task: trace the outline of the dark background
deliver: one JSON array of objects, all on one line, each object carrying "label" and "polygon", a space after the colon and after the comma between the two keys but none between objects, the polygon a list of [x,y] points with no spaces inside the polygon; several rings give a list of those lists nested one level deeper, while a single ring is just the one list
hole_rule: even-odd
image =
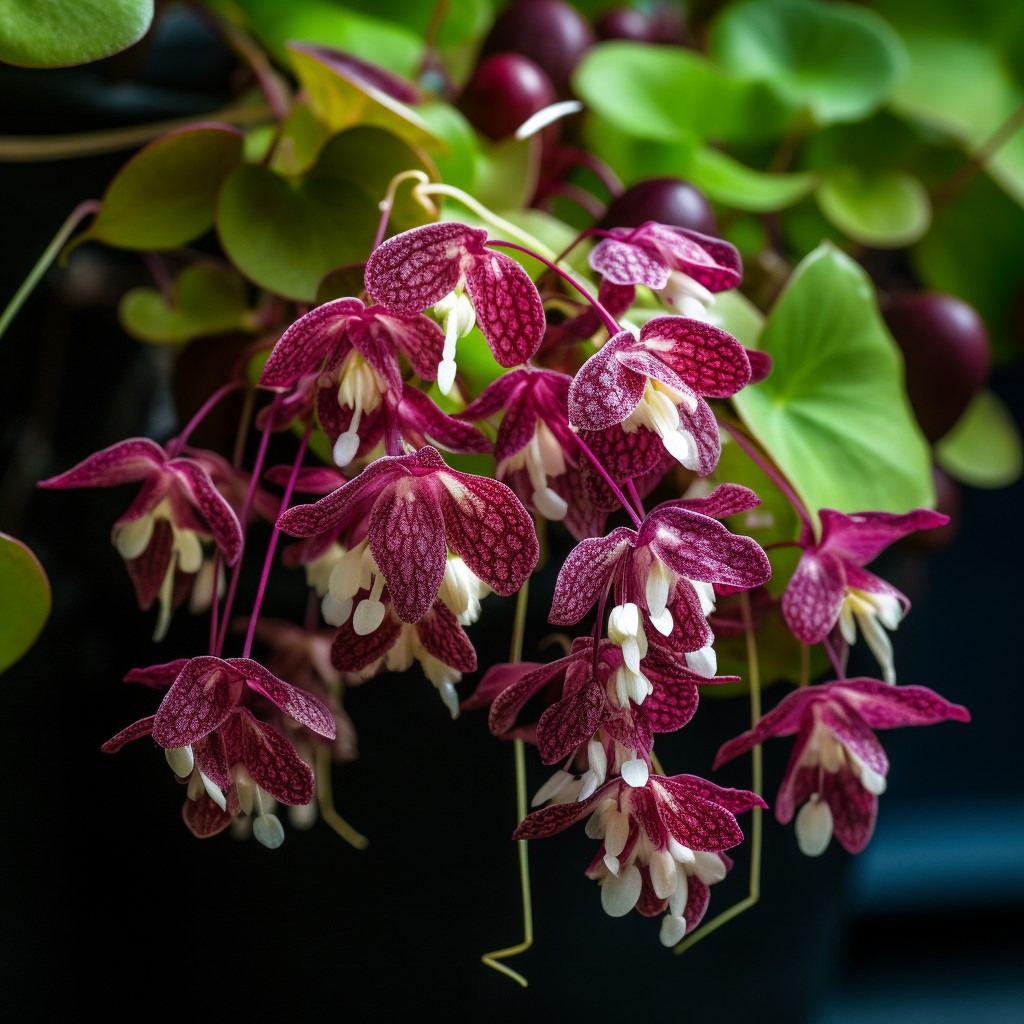
[{"label": "dark background", "polygon": [[[167,355],[126,338],[116,320],[116,296],[145,274],[134,255],[84,247],[68,267],[51,270],[2,339],[0,528],[32,546],[55,588],[53,613],[37,645],[1,679],[7,742],[0,946],[8,1001],[42,1010],[64,1006],[71,985],[77,1008],[120,1017],[166,1005],[169,1013],[330,1014],[430,1010],[468,1018],[547,1020],[571,1011],[740,1021],[757,1012],[806,1023],[1024,1020],[1020,915],[1024,907],[1024,792],[1021,750],[1021,482],[997,491],[964,488],[954,537],[935,551],[901,544],[874,567],[909,594],[915,607],[894,637],[900,682],[924,684],[970,709],[974,720],[882,735],[893,765],[875,839],[857,858],[833,846],[818,860],[800,856],[791,830],[766,815],[761,903],[678,957],[659,946],[657,920],[605,917],[596,886],[582,875],[595,849],[581,827],[529,846],[535,940],[530,951],[505,962],[531,982],[525,989],[480,963],[481,955],[522,940],[516,845],[507,840],[516,822],[512,747],[490,738],[482,711],[453,721],[418,670],[351,690],[347,705],[359,732],[360,758],[333,773],[338,810],[371,840],[369,850],[355,851],[323,825],[289,834],[277,852],[225,835],[198,842],[179,819],[183,796],[158,751],[144,741],[104,756],[99,744],[155,707],[153,692],[120,682],[126,670],[205,648],[205,626],[179,612],[166,643],[156,651],[108,532],[134,492],[129,490],[43,492],[33,484],[107,445],[140,432],[162,439],[173,427]],[[0,134],[52,134],[203,113],[219,106],[231,65],[209,39],[169,35],[158,46],[82,69],[35,72],[0,66]],[[82,199],[97,198],[129,154],[117,152],[66,161],[0,164],[6,246],[0,303],[6,303],[63,220]],[[715,749],[747,725],[744,703],[704,697],[695,726],[658,741],[665,769],[710,776]],[[505,660],[512,602],[491,598],[472,634],[484,662]],[[712,890],[710,917],[746,895],[747,843],[730,877]],[[990,384],[1022,422],[1021,360],[996,369]],[[771,802],[788,756],[788,742],[765,747],[766,790]],[[545,576],[534,584],[531,637],[543,634]],[[742,760],[713,775],[722,784],[749,786],[749,764]],[[281,593],[264,610],[294,617],[294,593]],[[547,776],[527,749],[530,793]],[[260,547],[252,544],[250,576],[259,571]]]}]

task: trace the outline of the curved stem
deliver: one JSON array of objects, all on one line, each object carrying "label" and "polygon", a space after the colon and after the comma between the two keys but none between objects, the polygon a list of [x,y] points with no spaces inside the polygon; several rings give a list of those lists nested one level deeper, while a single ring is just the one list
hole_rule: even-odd
[{"label": "curved stem", "polygon": [[[756,904],[760,897],[760,880],[763,838],[763,812],[761,807],[755,805],[751,810],[752,815],[750,835],[751,845],[751,860],[748,884],[748,895],[682,940],[674,948],[675,954],[680,954],[720,927]],[[749,684],[751,728],[755,727],[761,716],[759,663],[748,592],[742,591],[740,598],[746,641],[746,650],[749,669]],[[761,745],[757,744],[751,749],[752,765],[752,791],[761,797],[763,788],[763,762]]]},{"label": "curved stem", "polygon": [[571,433],[580,449],[587,457],[629,515],[637,529],[642,525],[642,520],[638,515],[619,487],[615,483],[605,468],[575,430]]},{"label": "curved stem", "polygon": [[[520,943],[482,955],[481,962],[509,977],[525,988],[528,984],[525,977],[500,962],[500,960],[528,951],[533,943],[533,923],[528,858],[527,840],[517,840],[517,848],[523,915],[523,939]],[[528,579],[517,595],[509,661],[515,664],[521,660],[528,602]],[[514,739],[513,743],[515,767],[517,825],[525,818],[528,812],[526,795],[525,746],[523,739]]]},{"label": "curved stem", "polygon": [[218,403],[228,394],[244,386],[243,382],[229,382],[218,389],[200,408],[188,422],[178,436],[169,442],[166,447],[167,454],[172,457],[176,457],[182,450],[192,432]]},{"label": "curved stem", "polygon": [[88,200],[79,204],[72,212],[51,241],[0,316],[0,338],[24,303],[56,258],[73,231],[85,217],[97,212],[101,205],[99,200]]},{"label": "curved stem", "polygon": [[355,829],[339,815],[334,806],[332,791],[330,747],[318,743],[315,752],[316,766],[317,802],[321,817],[338,835],[356,849],[362,850],[368,848],[369,840]]}]

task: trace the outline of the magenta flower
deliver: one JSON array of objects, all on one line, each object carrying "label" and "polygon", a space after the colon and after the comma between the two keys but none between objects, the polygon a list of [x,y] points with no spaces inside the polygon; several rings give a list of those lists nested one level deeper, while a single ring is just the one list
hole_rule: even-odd
[{"label": "magenta flower", "polygon": [[896,682],[891,641],[886,631],[895,629],[911,606],[908,598],[896,588],[863,568],[892,543],[916,530],[935,528],[948,522],[948,516],[925,508],[902,514],[868,512],[849,515],[830,509],[820,511],[821,537],[815,544],[809,528],[805,526],[801,540],[804,552],[783,595],[781,609],[786,622],[793,634],[805,645],[821,643],[837,625],[848,644],[855,642],[858,627],[879,663],[887,682]]},{"label": "magenta flower", "polygon": [[[486,247],[487,231],[456,222],[441,222],[414,228],[389,238],[371,253],[366,265],[365,280],[367,291],[388,308],[398,313],[417,313],[439,304],[447,322],[444,350],[438,373],[438,384],[443,394],[449,391],[455,374],[455,340],[468,334],[476,321],[499,365],[507,368],[523,363],[537,351],[545,330],[545,313],[538,290],[523,267],[510,256]],[[471,305],[462,298],[463,289],[468,295]]]},{"label": "magenta flower", "polygon": [[[653,745],[653,734],[677,731],[691,720],[698,706],[697,684],[739,682],[738,677],[706,678],[686,668],[680,661],[658,650],[651,650],[643,660],[641,672],[633,672],[626,664],[622,649],[612,641],[602,640],[595,650],[592,638],[576,638],[570,655],[542,666],[521,665],[518,672],[506,671],[501,677],[507,686],[493,698],[489,714],[489,729],[496,737],[513,735],[519,715],[531,699],[552,688],[560,694],[541,715],[536,725],[535,738],[542,763],[554,765],[588,744],[601,731],[634,756],[647,760]],[[491,683],[482,681],[485,693]]]},{"label": "magenta flower", "polygon": [[513,839],[533,839],[553,835],[588,816],[587,835],[602,842],[586,874],[600,884],[602,907],[611,916],[620,917],[635,909],[646,917],[665,913],[660,936],[663,944],[671,947],[698,924],[708,907],[708,886],[722,879],[731,863],[722,852],[741,843],[743,836],[734,814],[766,804],[753,792],[723,788],[691,775],[653,776],[643,759],[622,764],[620,776],[612,778],[583,801],[555,803],[529,813],[513,834]]},{"label": "magenta flower", "polygon": [[802,852],[810,856],[822,854],[833,835],[849,853],[857,853],[867,845],[875,827],[879,794],[885,791],[889,762],[873,730],[931,724],[944,720],[970,721],[969,713],[965,707],[951,703],[923,686],[894,686],[880,680],[860,677],[797,689],[789,693],[751,729],[723,745],[716,756],[714,768],[772,737],[798,733],[775,803],[775,815],[783,825],[792,820],[798,806],[803,805],[796,815],[796,836]]},{"label": "magenta flower", "polygon": [[662,316],[647,321],[636,338],[627,330],[615,335],[579,369],[569,390],[568,405],[570,422],[577,429],[602,432],[617,425],[629,434],[643,427],[657,434],[667,452],[685,467],[705,477],[716,467],[721,447],[716,418],[704,398],[727,398],[749,383],[752,371],[746,351],[735,338],[711,324],[681,316]]},{"label": "magenta flower", "polygon": [[[362,471],[359,476],[312,504],[294,506],[281,515],[277,524],[284,533],[298,538],[331,532],[367,517],[368,547],[401,621],[414,623],[434,604],[444,579],[449,550],[460,556],[472,573],[501,596],[513,595],[533,572],[540,551],[532,519],[515,494],[502,482],[449,469],[435,448],[427,446],[410,455],[382,457]],[[373,622],[357,628],[364,635],[374,630],[384,616],[381,604]],[[378,591],[373,600],[380,604]]]},{"label": "magenta flower", "polygon": [[712,299],[712,293],[734,288],[740,283],[742,272],[741,258],[735,247],[725,241],[685,228],[648,221],[634,228],[614,228],[592,250],[589,257],[590,266],[611,282],[619,286],[643,285],[662,293],[667,302],[686,315],[698,315]]},{"label": "magenta flower", "polygon": [[760,499],[749,489],[733,484],[722,484],[704,499],[682,499],[657,506],[647,516],[638,532],[621,526],[602,537],[584,539],[567,555],[557,578],[548,622],[567,626],[579,622],[613,585],[617,605],[635,604],[643,613],[644,620],[654,626],[653,638],[666,637],[668,650],[686,654],[709,646],[713,639],[706,617],[715,607],[715,586],[748,589],[762,585],[771,577],[771,567],[767,555],[753,539],[732,534],[719,520],[760,505]]},{"label": "magenta flower", "polygon": [[154,637],[161,640],[169,627],[171,611],[183,598],[176,574],[181,573],[193,578],[204,564],[202,541],[213,540],[227,564],[234,564],[242,549],[242,529],[236,512],[214,483],[210,471],[193,452],[191,457],[169,457],[161,446],[146,438],[132,438],[93,454],[65,473],[39,482],[39,486],[52,489],[79,487],[110,487],[141,481],[143,486],[126,513],[113,524],[112,542],[125,561],[141,610],[148,610],[158,597],[162,606]]},{"label": "magenta flower", "polygon": [[340,298],[316,307],[293,323],[277,341],[260,376],[259,384],[264,387],[293,388],[314,376],[313,397],[321,426],[332,442],[335,463],[342,467],[370,449],[380,437],[380,427],[374,432],[384,396],[390,393],[396,402],[404,387],[398,355],[406,356],[415,373],[424,380],[434,380],[445,338],[435,321],[419,313],[395,313],[378,305],[367,307],[357,298]]},{"label": "magenta flower", "polygon": [[[171,673],[177,672],[156,713],[133,724],[102,745],[103,752],[115,753],[127,742],[149,734],[166,752],[168,762],[178,777],[189,781],[189,799],[201,805],[185,812],[186,821],[199,834],[207,836],[223,829],[237,812],[260,812],[260,791],[286,805],[304,805],[312,799],[315,784],[312,770],[298,755],[290,741],[275,728],[257,719],[249,705],[256,697],[264,698],[294,721],[329,741],[335,738],[335,722],[329,710],[318,699],[280,679],[251,659],[204,656],[135,671],[125,678],[155,686],[166,685]],[[219,817],[209,805],[210,801],[221,811]]]}]

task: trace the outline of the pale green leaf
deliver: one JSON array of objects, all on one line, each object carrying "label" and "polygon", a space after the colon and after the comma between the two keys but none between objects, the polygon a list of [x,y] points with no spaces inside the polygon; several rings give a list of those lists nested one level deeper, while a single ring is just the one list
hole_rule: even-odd
[{"label": "pale green leaf", "polygon": [[843,166],[827,172],[816,192],[816,198],[821,211],[837,229],[854,241],[877,248],[902,248],[912,244],[925,235],[931,223],[931,204],[926,190],[920,180],[907,172],[887,171],[866,175],[854,166]]},{"label": "pale green leaf", "polygon": [[954,427],[935,444],[936,463],[952,477],[963,483],[980,488],[1001,488],[1017,482],[1024,470],[1024,451],[1019,427],[1002,399],[989,389],[983,389],[974,398]]},{"label": "pale green leaf", "polygon": [[51,606],[50,584],[45,571],[32,551],[23,542],[0,532],[0,673],[23,656],[34,644],[49,617]]}]

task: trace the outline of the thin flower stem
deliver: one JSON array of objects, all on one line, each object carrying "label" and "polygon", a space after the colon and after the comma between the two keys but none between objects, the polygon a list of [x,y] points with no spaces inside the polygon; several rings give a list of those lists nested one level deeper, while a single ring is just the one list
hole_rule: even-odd
[{"label": "thin flower stem", "polygon": [[200,408],[188,422],[179,435],[170,441],[166,447],[167,454],[172,457],[176,457],[184,447],[193,431],[219,402],[228,394],[245,386],[243,382],[228,382],[218,389]]},{"label": "thin flower stem", "polygon": [[[499,961],[529,951],[534,940],[527,840],[517,840],[517,847],[523,915],[523,940],[518,944],[482,955],[481,962],[509,977],[525,988],[528,984],[527,979]],[[527,580],[517,595],[509,659],[512,664],[521,661],[527,614],[529,581]],[[526,792],[525,745],[521,739],[514,739],[513,743],[516,785],[517,825],[525,818],[528,812]]]},{"label": "thin flower stem", "polygon": [[[747,896],[686,937],[674,947],[674,953],[680,954],[726,923],[752,907],[759,901],[763,830],[762,807],[754,806],[751,810],[752,815],[750,832],[751,848],[751,860]],[[740,599],[746,639],[746,650],[749,669],[749,687],[751,728],[755,727],[761,716],[759,661],[748,592],[740,593]],[[752,791],[761,797],[763,788],[763,761],[761,744],[752,747]]]},{"label": "thin flower stem", "polygon": [[331,773],[332,764],[329,746],[318,743],[315,752],[318,808],[322,819],[344,840],[356,849],[362,850],[368,847],[370,841],[341,817],[334,806]]},{"label": "thin flower stem", "polygon": [[637,491],[634,480],[631,479],[627,481],[627,490],[641,518],[645,518],[646,514],[644,510],[642,499]]},{"label": "thin flower stem", "polygon": [[630,516],[634,524],[638,529],[642,524],[642,520],[620,489],[614,482],[604,467],[575,430],[571,432],[577,444],[594,466],[597,471]]},{"label": "thin flower stem", "polygon": [[721,425],[733,439],[778,488],[792,505],[806,530],[813,531],[813,522],[805,505],[784,477],[757,449],[742,431],[733,424],[723,420]]},{"label": "thin flower stem", "polygon": [[[248,658],[252,647],[258,615],[269,577],[275,551],[280,532],[275,524],[272,531],[251,615],[242,655],[243,658]],[[305,454],[312,428],[311,421],[306,427],[281,500],[280,509],[281,514],[288,508],[301,464]],[[260,453],[253,471],[253,481],[257,480],[262,468],[262,463],[266,445],[262,443]],[[268,417],[267,425],[263,436],[265,440],[269,435],[273,417]]]},{"label": "thin flower stem", "polygon": [[621,329],[618,323],[601,303],[594,297],[573,277],[561,268],[552,260],[542,256],[530,249],[512,242],[500,240],[488,240],[487,245],[494,247],[498,246],[515,249],[533,257],[557,274],[575,288],[600,316],[610,336],[617,334]]},{"label": "thin flower stem", "polygon": [[[413,169],[402,172],[394,176],[390,181],[384,198],[378,205],[381,215],[371,251],[379,246],[385,238],[386,231],[393,208],[398,187],[404,182],[410,180],[417,181],[420,185],[429,184],[430,179],[425,172]],[[414,188],[413,195],[432,214],[437,212],[432,204],[424,204]]]},{"label": "thin flower stem", "polygon": [[0,338],[24,303],[56,258],[73,231],[84,218],[97,212],[102,204],[97,200],[88,200],[79,204],[66,219],[0,316]]}]

